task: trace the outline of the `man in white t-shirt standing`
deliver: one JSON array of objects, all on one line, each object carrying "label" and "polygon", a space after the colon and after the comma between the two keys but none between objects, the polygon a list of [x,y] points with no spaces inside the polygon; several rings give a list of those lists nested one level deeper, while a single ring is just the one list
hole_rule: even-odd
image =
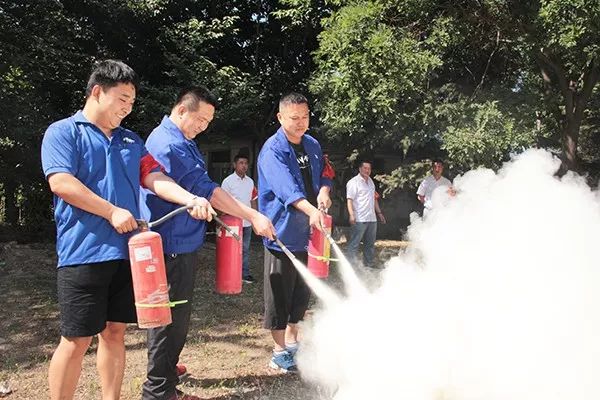
[{"label": "man in white t-shirt standing", "polygon": [[[221,188],[227,192],[232,196],[247,206],[257,209],[257,192],[252,179],[246,175],[249,164],[249,158],[245,155],[239,154],[234,157],[234,172],[223,180]],[[243,248],[242,279],[244,283],[254,283],[255,280],[250,273],[249,264],[249,253],[252,231],[252,225],[248,220],[243,220]]]},{"label": "man in white t-shirt standing", "polygon": [[448,194],[454,195],[454,191],[452,187],[452,183],[446,178],[442,176],[444,168],[443,160],[438,159],[434,159],[432,163],[432,174],[426,177],[426,178],[420,185],[417,191],[417,197],[424,206],[424,214],[432,209],[432,196],[434,191],[439,187],[447,187]]},{"label": "man in white t-shirt standing", "polygon": [[379,206],[378,198],[373,181],[370,177],[371,171],[371,163],[368,161],[362,161],[359,166],[359,174],[348,181],[346,187],[347,206],[349,214],[349,219],[351,226],[351,237],[347,246],[347,253],[348,259],[352,262],[356,262],[356,255],[359,245],[362,239],[364,245],[363,252],[364,265],[368,267],[375,267],[375,252],[374,245],[376,237],[378,218],[382,223],[386,223],[385,218]]}]

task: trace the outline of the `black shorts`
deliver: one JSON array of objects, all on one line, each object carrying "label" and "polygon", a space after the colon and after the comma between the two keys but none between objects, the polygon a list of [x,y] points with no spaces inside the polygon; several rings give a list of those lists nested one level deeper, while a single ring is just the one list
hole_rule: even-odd
[{"label": "black shorts", "polygon": [[[304,280],[297,271],[290,259],[282,252],[275,251],[265,248],[264,257],[264,292],[265,312],[263,324],[264,328],[272,330],[281,330],[285,329],[288,323],[296,323],[302,320],[309,304],[311,293]],[[301,261],[306,264],[308,257],[307,252],[294,252],[294,255]]]},{"label": "black shorts", "polygon": [[129,260],[115,260],[111,261],[76,265],[58,268],[57,281],[58,298],[60,307],[61,335],[65,337],[87,337],[96,335],[105,329],[107,321],[115,322],[132,323],[137,321],[135,306],[130,265]]}]

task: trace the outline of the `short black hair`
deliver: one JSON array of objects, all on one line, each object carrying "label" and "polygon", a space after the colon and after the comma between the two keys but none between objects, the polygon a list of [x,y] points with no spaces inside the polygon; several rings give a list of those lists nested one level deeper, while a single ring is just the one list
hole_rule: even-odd
[{"label": "short black hair", "polygon": [[181,90],[177,97],[173,109],[179,105],[184,104],[189,111],[195,111],[199,108],[199,103],[202,102],[212,105],[216,109],[218,106],[218,101],[216,96],[210,91],[206,88],[202,86],[191,86],[185,88]]},{"label": "short black hair", "polygon": [[368,163],[372,168],[373,164],[370,160],[366,159],[364,159],[359,161],[358,166],[359,168],[363,166],[363,164]]},{"label": "short black hair", "polygon": [[303,95],[295,92],[291,92],[289,93],[284,95],[280,98],[279,105],[279,109],[287,105],[294,104],[304,104],[308,105],[308,99]]},{"label": "short black hair", "polygon": [[433,159],[432,160],[432,165],[436,163],[440,163],[440,164],[444,165],[444,161],[440,158],[435,158]]},{"label": "short black hair", "polygon": [[235,163],[240,159],[245,159],[249,161],[249,156],[245,154],[237,154],[234,158],[234,163]]},{"label": "short black hair", "polygon": [[122,61],[116,60],[108,59],[106,60],[97,61],[94,65],[86,87],[86,96],[89,97],[94,86],[98,85],[105,91],[122,83],[126,84],[129,83],[133,84],[137,91],[138,85],[138,77],[134,70]]}]

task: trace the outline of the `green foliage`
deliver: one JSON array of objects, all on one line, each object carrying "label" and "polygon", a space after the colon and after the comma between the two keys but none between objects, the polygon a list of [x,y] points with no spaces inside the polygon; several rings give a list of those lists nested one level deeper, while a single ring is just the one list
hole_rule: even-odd
[{"label": "green foliage", "polygon": [[318,97],[323,122],[331,139],[357,146],[372,148],[384,141],[400,148],[404,136],[411,136],[418,141],[414,128],[419,122],[419,108],[422,97],[426,90],[431,71],[441,64],[439,50],[445,46],[442,23],[433,27],[432,40],[422,41],[408,34],[406,28],[389,25],[385,18],[385,6],[376,3],[362,2],[357,4],[344,7],[324,21],[325,30],[320,36],[320,46],[315,54],[317,67],[311,83],[311,89]]},{"label": "green foliage", "polygon": [[[388,186],[414,185],[420,159],[446,154],[449,164],[458,172],[479,166],[498,167],[512,152],[538,144],[558,150],[569,136],[577,143],[579,110],[586,107],[590,90],[598,81],[600,30],[600,2],[584,0],[548,0],[536,2],[518,2],[491,0],[475,2],[457,2],[446,0],[362,0],[358,1],[335,2],[329,15],[322,21],[324,30],[319,37],[319,48],[315,54],[316,68],[309,87],[319,98],[325,132],[331,140],[347,145],[351,149],[398,149],[402,161],[399,169],[382,178]],[[587,131],[582,145],[591,146]]]},{"label": "green foliage", "polygon": [[481,103],[467,103],[457,107],[449,119],[450,123],[442,135],[442,149],[446,151],[450,161],[449,166],[460,172],[476,167],[499,168],[511,152],[517,152],[532,146],[535,142],[537,132],[531,118],[525,119],[513,116],[510,112],[499,110],[499,101],[488,101]]},{"label": "green foliage", "polygon": [[388,174],[379,174],[374,177],[382,185],[384,197],[388,195],[397,189],[402,189],[414,191],[419,182],[429,174],[431,170],[431,162],[428,160],[421,160],[416,162],[410,163],[399,167],[395,169]]},{"label": "green foliage", "polygon": [[[0,184],[6,183],[12,190],[3,196],[13,196],[18,190],[23,201],[9,200],[10,223],[17,224],[16,204],[23,210],[29,200],[38,197],[38,189],[45,186],[40,167],[39,148],[43,132],[50,123],[73,113],[83,105],[86,81],[92,64],[97,59],[112,58],[121,59],[133,67],[142,80],[133,113],[124,121],[124,125],[145,136],[157,125],[164,114],[168,112],[177,92],[184,86],[202,84],[214,90],[220,99],[220,107],[209,135],[203,135],[203,140],[223,141],[241,135],[253,136],[262,140],[273,131],[275,106],[282,92],[292,89],[306,89],[306,81],[312,64],[309,54],[316,48],[319,18],[314,17],[314,25],[286,26],[272,14],[278,6],[278,0],[251,2],[239,0],[200,2],[193,0],[102,0],[42,0],[31,2],[11,0],[0,3],[0,114]],[[51,221],[48,209],[44,207],[42,220]],[[50,205],[50,194],[44,189],[45,201]]]}]

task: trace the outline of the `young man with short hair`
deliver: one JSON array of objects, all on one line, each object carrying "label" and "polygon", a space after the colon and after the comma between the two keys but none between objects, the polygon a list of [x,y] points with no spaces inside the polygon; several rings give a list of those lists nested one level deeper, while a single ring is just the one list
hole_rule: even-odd
[{"label": "young man with short hair", "polygon": [[440,159],[434,159],[432,162],[432,174],[426,177],[419,186],[417,192],[417,197],[424,207],[424,214],[426,214],[433,208],[432,199],[433,192],[439,187],[447,187],[448,192],[450,195],[454,195],[454,191],[452,187],[452,183],[442,175],[444,170],[444,162]]},{"label": "young man with short hair", "polygon": [[[257,192],[253,179],[246,175],[248,170],[249,162],[248,156],[241,154],[237,154],[234,158],[233,166],[235,171],[225,178],[222,183],[221,187],[233,197],[247,206],[257,210]],[[243,250],[242,273],[242,280],[246,283],[254,283],[256,279],[250,274],[249,259],[249,255],[252,231],[251,225],[249,221],[243,219]]]},{"label": "young man with short hair", "polygon": [[141,185],[167,201],[192,207],[189,215],[202,219],[210,218],[212,210],[206,199],[198,197],[182,188],[161,172],[160,166],[147,151],[142,141],[135,133],[120,126],[121,122],[132,110],[136,94],[137,76],[131,68],[121,61],[107,60],[96,63],[87,85],[85,107],[72,116],[51,124],[45,132],[41,152],[43,170],[54,196],[58,259],[57,286],[60,309],[61,338],[50,363],[49,373],[50,397],[54,400],[73,399],[85,354],[94,336],[98,334],[97,368],[99,373],[103,399],[119,399],[125,364],[124,337],[127,323],[136,322],[132,283],[127,242],[131,232],[138,228],[135,218],[140,218],[139,201],[139,189]]}]

